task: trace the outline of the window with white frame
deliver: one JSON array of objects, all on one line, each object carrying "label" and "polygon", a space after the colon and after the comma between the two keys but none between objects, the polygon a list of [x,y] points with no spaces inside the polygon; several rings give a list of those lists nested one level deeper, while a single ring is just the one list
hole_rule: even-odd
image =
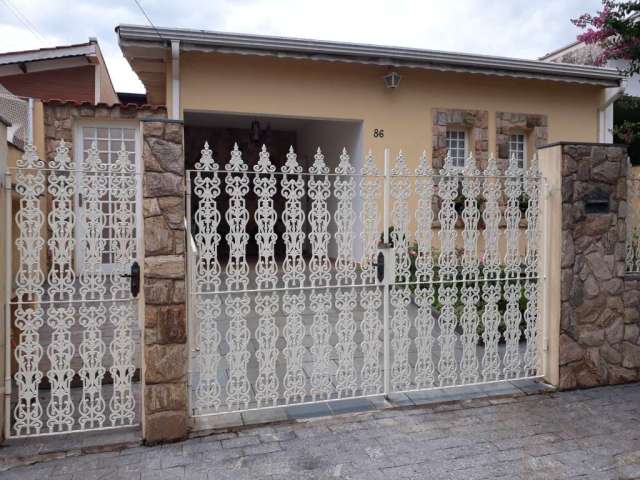
[{"label": "window with white frame", "polygon": [[465,130],[447,130],[446,135],[448,153],[451,156],[453,165],[457,167],[464,167],[467,147],[467,135]]},{"label": "window with white frame", "polygon": [[524,134],[513,134],[509,136],[509,159],[515,156],[518,162],[518,168],[525,168],[526,150],[526,139]]}]

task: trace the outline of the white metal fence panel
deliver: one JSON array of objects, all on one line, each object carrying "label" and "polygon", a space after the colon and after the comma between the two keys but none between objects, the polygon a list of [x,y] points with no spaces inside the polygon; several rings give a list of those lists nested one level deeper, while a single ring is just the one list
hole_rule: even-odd
[{"label": "white metal fence panel", "polygon": [[[190,402],[195,416],[407,391],[541,376],[541,257],[541,201],[544,183],[534,158],[528,171],[520,169],[514,157],[506,171],[500,171],[492,158],[482,172],[471,156],[461,171],[447,157],[444,168],[434,172],[425,153],[414,170],[409,168],[402,152],[391,166],[387,159],[382,170],[370,152],[357,171],[345,149],[331,170],[319,148],[309,168],[301,166],[292,148],[278,172],[265,146],[251,169],[235,145],[229,163],[220,169],[206,143],[200,160],[188,175],[188,225],[193,245],[189,258],[189,290],[191,339]],[[273,201],[281,195],[284,207],[278,212]],[[257,255],[249,255],[252,242],[257,248]]]},{"label": "white metal fence panel", "polygon": [[[6,256],[11,267],[13,248],[17,253],[15,278],[7,278],[7,346],[6,368],[12,373],[6,387],[7,435],[16,437],[110,428],[137,424],[137,395],[133,383],[138,361],[137,299],[133,297],[127,275],[137,258],[136,223],[138,176],[131,153],[123,145],[114,162],[105,161],[104,154],[94,141],[78,165],[70,158],[68,145],[62,139],[57,146],[54,158],[47,163],[40,159],[34,147],[28,144],[21,159],[6,180],[7,203],[11,206],[12,192],[18,211],[8,210],[5,227],[8,239],[13,239],[12,224],[17,226],[15,245],[8,241]],[[105,247],[108,242],[115,264],[108,274],[102,267]]]},{"label": "white metal fence panel", "polygon": [[7,88],[0,84],[0,116],[9,121],[11,125],[7,132],[7,140],[20,148],[21,148],[30,141],[31,135],[33,108],[32,101],[29,99],[19,97],[10,92]]}]

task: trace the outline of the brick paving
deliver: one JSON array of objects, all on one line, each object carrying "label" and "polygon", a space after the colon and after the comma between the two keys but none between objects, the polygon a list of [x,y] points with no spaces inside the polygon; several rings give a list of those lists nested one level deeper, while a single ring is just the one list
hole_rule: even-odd
[{"label": "brick paving", "polygon": [[99,453],[76,455],[13,468],[0,473],[2,479],[136,479],[140,480],[187,479],[351,479],[355,480],[400,479],[603,479],[640,479],[640,384],[540,395],[524,395],[490,399],[484,398],[336,416],[224,432],[176,443],[149,447],[140,446]]}]

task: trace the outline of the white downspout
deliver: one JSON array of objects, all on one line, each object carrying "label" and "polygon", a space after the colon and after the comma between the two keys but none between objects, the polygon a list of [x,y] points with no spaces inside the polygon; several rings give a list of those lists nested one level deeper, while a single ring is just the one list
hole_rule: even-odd
[{"label": "white downspout", "polygon": [[613,125],[613,103],[624,94],[626,87],[626,83],[624,80],[619,87],[609,88],[605,89],[605,100],[598,108],[598,143],[613,143],[613,135],[612,131]]},{"label": "white downspout", "polygon": [[171,91],[172,95],[171,104],[171,119],[176,120],[180,120],[180,46],[180,42],[176,40],[171,40],[171,53],[172,59],[171,63],[172,73],[171,78],[172,82]]}]

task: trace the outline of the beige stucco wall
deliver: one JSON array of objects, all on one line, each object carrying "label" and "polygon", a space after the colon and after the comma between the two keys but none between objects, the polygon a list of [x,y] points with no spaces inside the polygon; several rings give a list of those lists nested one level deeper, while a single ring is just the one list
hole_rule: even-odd
[{"label": "beige stucco wall", "polygon": [[96,99],[96,103],[102,102],[110,105],[120,102],[112,84],[106,65],[101,64],[96,66],[96,68],[99,68],[100,90],[100,98]]},{"label": "beige stucco wall", "polygon": [[[402,76],[400,87],[396,90],[385,89],[382,78],[388,70],[384,67],[332,62],[193,52],[181,52],[180,64],[181,109],[191,110],[363,120],[364,152],[371,147],[380,159],[384,146],[396,151],[402,148],[413,165],[422,149],[431,150],[432,108],[450,108],[488,110],[489,114],[489,151],[495,150],[495,111],[546,114],[549,122],[549,141],[597,141],[597,107],[603,90],[599,87],[547,81],[516,79],[505,77],[438,72],[414,69],[398,69]],[[384,138],[373,138],[374,128],[384,129]]]}]

